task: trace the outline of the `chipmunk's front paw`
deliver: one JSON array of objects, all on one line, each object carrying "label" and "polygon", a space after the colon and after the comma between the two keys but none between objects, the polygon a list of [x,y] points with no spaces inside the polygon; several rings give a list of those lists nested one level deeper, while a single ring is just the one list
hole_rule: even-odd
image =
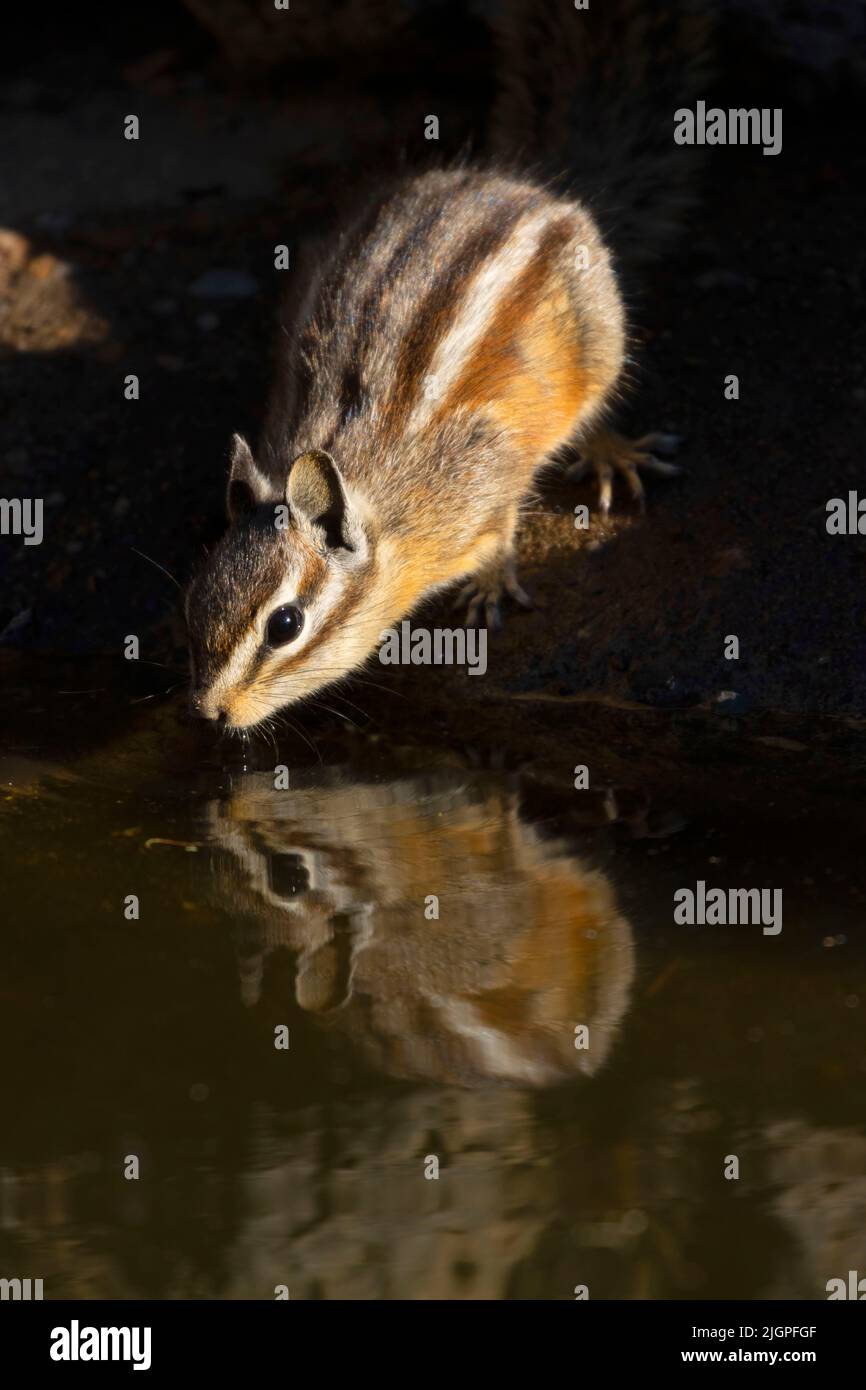
[{"label": "chipmunk's front paw", "polygon": [[681,441],[679,437],[671,434],[650,433],[637,440],[630,440],[607,428],[598,431],[578,447],[576,461],[565,468],[565,478],[579,478],[594,470],[599,480],[599,505],[604,516],[609,513],[612,502],[614,474],[618,474],[624,477],[631,494],[642,511],[645,506],[645,495],[639,469],[670,478],[681,471],[677,466],[659,459],[652,451],[656,449],[669,454],[675,451]]},{"label": "chipmunk's front paw", "polygon": [[483,609],[485,627],[494,630],[502,626],[501,600],[507,594],[523,607],[532,608],[532,602],[517,580],[514,562],[510,559],[495,569],[487,569],[472,577],[458,592],[454,605],[454,609],[466,608],[465,624],[469,627],[478,627]]}]

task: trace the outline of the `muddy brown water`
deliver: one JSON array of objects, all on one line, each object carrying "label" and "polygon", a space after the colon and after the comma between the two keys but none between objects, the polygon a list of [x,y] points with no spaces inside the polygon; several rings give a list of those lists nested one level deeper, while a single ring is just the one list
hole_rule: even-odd
[{"label": "muddy brown water", "polygon": [[[866,1270],[866,990],[862,784],[782,732],[753,740],[748,759],[702,761],[701,735],[683,741],[665,779],[630,746],[628,788],[602,776],[585,792],[508,756],[492,759],[416,731],[410,740],[333,723],[279,743],[221,744],[183,719],[179,693],[165,700],[117,693],[100,671],[23,665],[6,672],[0,776],[3,906],[0,946],[0,1277],[42,1278],[45,1297],[272,1298],[283,1285],[292,1298],[573,1298],[579,1285],[593,1298],[825,1298],[827,1280]],[[761,925],[678,925],[674,893],[698,884],[782,891],[782,931],[768,935]]]}]

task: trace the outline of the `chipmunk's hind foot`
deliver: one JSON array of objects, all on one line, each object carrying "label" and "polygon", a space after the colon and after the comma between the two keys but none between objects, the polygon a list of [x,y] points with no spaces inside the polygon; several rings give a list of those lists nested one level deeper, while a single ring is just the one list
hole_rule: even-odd
[{"label": "chipmunk's hind foot", "polygon": [[465,623],[467,627],[481,626],[482,611],[484,618],[484,626],[492,630],[500,629],[503,623],[501,604],[504,597],[508,595],[524,608],[533,608],[533,603],[517,580],[514,558],[510,556],[495,566],[487,567],[475,575],[460,588],[454,603],[454,609],[466,609]]},{"label": "chipmunk's hind foot", "polygon": [[604,516],[609,514],[613,498],[613,481],[616,474],[624,478],[631,495],[641,510],[645,510],[645,494],[640,470],[671,478],[682,471],[679,467],[657,457],[653,450],[668,454],[675,452],[682,440],[674,434],[650,433],[636,440],[631,440],[609,429],[601,429],[577,447],[577,459],[565,468],[564,476],[569,479],[581,478],[591,471],[595,472],[599,481],[599,507]]}]

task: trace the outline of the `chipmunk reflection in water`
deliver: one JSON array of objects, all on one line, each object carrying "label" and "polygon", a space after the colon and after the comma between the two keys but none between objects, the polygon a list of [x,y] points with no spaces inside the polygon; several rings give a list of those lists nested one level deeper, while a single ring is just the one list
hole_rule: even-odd
[{"label": "chipmunk reflection in water", "polygon": [[[274,790],[271,774],[248,774],[228,800],[208,804],[208,829],[216,847],[220,900],[241,916],[238,943],[243,997],[250,1005],[259,999],[268,954],[284,946],[296,956],[295,992],[299,1007],[351,1036],[376,1067],[395,1076],[474,1084],[488,1079],[540,1087],[596,1070],[604,1063],[628,1003],[635,962],[631,928],[618,911],[610,882],[521,819],[514,792],[445,774],[375,785],[339,783],[292,792]],[[438,920],[427,920],[424,907],[432,894],[438,898]],[[576,1047],[576,1027],[588,1026],[588,1047]]]}]

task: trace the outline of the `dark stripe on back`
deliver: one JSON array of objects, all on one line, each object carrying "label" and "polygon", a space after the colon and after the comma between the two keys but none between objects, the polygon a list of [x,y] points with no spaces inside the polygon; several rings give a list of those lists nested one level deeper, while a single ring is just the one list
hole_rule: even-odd
[{"label": "dark stripe on back", "polygon": [[486,260],[506,243],[517,223],[535,200],[535,195],[530,195],[513,205],[492,224],[487,223],[474,230],[456,251],[452,262],[439,276],[418,309],[401,345],[396,372],[396,390],[390,406],[390,427],[396,434],[401,429],[404,415],[412,404],[437,348],[455,322],[455,310]]},{"label": "dark stripe on back", "polygon": [[[381,324],[383,300],[407,265],[413,253],[421,246],[444,215],[447,200],[440,198],[431,204],[420,218],[411,223],[368,290],[354,318],[356,323],[354,334],[345,349],[344,358],[345,364],[340,389],[339,419],[321,447],[329,450],[341,429],[369,407],[371,397],[362,382],[360,365],[363,361],[364,354]],[[381,210],[384,220],[390,205],[386,203]]]}]

